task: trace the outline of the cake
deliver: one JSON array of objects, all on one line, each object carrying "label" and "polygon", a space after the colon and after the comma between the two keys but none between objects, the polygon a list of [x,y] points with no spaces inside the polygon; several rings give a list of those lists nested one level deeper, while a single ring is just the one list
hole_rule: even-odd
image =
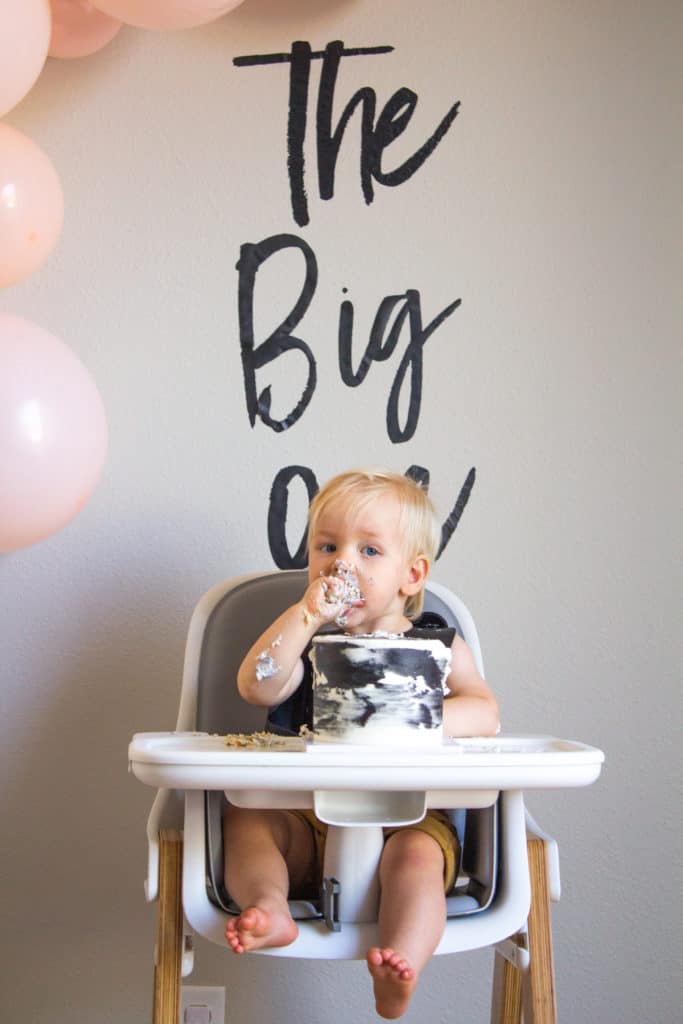
[{"label": "cake", "polygon": [[321,634],[313,638],[311,657],[313,672],[313,729],[316,741],[350,744],[416,746],[439,745],[443,738],[442,721],[444,686],[450,667],[450,649],[439,640],[377,634],[365,635]]}]

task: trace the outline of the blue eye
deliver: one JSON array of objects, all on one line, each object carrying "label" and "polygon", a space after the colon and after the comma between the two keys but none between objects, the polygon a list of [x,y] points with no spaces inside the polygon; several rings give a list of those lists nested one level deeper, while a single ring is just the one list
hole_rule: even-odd
[{"label": "blue eye", "polygon": [[373,557],[379,555],[379,552],[377,548],[371,545],[365,545],[362,549],[362,553],[370,557]]},{"label": "blue eye", "polygon": [[336,549],[336,545],[332,543],[323,543],[320,547],[321,552],[326,553],[333,553]]}]

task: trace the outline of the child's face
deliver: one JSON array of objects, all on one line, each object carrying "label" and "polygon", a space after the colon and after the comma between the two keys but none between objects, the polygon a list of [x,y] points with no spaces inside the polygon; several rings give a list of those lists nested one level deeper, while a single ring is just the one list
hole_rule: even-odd
[{"label": "child's face", "polygon": [[364,606],[349,609],[345,616],[345,628],[348,632],[401,631],[406,628],[405,603],[408,595],[420,589],[427,567],[425,559],[411,559],[405,554],[400,528],[400,509],[397,500],[390,495],[385,495],[357,510],[347,501],[328,506],[319,516],[309,542],[309,578],[311,582],[320,576],[334,576],[336,563],[341,562],[345,568],[351,568],[355,571],[364,600]]}]

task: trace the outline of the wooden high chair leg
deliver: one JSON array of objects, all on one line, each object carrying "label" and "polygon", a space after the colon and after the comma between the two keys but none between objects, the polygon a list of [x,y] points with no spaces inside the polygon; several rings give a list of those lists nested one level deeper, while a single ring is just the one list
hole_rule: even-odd
[{"label": "wooden high chair leg", "polygon": [[550,902],[544,840],[537,838],[527,839],[527,844],[531,889],[531,905],[528,922],[530,965],[522,980],[522,999],[525,1024],[556,1024],[557,1016],[550,910]]},{"label": "wooden high chair leg", "polygon": [[491,1024],[520,1024],[522,1009],[522,973],[499,953],[495,952],[491,1016]]},{"label": "wooden high chair leg", "polygon": [[522,972],[497,951],[495,955],[491,1017],[491,1024],[535,1024],[556,1024],[557,1018],[550,913],[550,903],[544,841],[538,838],[527,839],[527,846],[531,891],[531,904],[527,923],[529,956],[529,969]]},{"label": "wooden high chair leg", "polygon": [[159,905],[153,1003],[153,1024],[177,1024],[179,1018],[183,932],[182,889],[182,833],[174,829],[160,830],[159,867]]}]

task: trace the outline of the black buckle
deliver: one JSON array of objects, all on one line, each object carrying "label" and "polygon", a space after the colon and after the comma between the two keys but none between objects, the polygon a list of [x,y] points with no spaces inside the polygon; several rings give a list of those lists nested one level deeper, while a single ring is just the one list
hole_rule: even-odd
[{"label": "black buckle", "polygon": [[321,891],[321,899],[322,911],[326,926],[330,930],[334,932],[341,932],[341,923],[339,920],[339,899],[341,888],[340,882],[333,878],[324,878],[322,882]]}]

